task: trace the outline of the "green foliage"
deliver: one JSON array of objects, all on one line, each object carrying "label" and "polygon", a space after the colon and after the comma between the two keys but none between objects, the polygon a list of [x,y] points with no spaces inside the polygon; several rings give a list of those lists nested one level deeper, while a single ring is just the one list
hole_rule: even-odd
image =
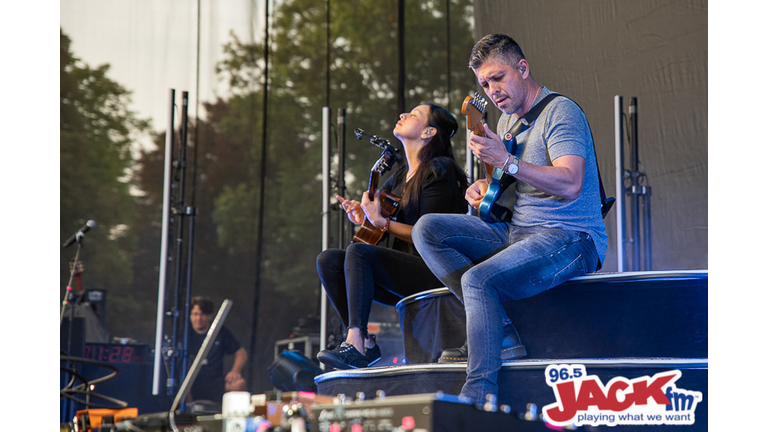
[{"label": "green foliage", "polygon": [[[268,276],[279,291],[299,293],[317,282],[313,258],[319,251],[321,219],[321,109],[326,103],[346,109],[348,134],[356,127],[387,137],[399,114],[396,109],[397,71],[397,5],[395,1],[364,0],[331,4],[330,53],[327,41],[326,4],[310,0],[295,0],[282,3],[275,13],[270,55],[268,115],[267,172],[264,242]],[[465,62],[472,42],[466,2],[452,1],[451,36],[453,40],[451,64],[445,42],[447,29],[445,3],[412,2],[407,3],[406,39],[407,109],[429,99],[444,104],[458,116],[463,97],[473,85]],[[224,48],[225,58],[217,67],[220,78],[230,84],[229,115],[222,120],[222,132],[234,142],[245,143],[250,137],[252,150],[247,155],[256,167],[260,159],[260,115],[264,77],[263,44],[245,44],[233,35]],[[242,211],[256,211],[258,205],[244,203],[259,199],[257,192],[258,179],[249,174],[250,187],[243,184],[224,190],[216,202],[215,217],[220,244],[238,243],[229,250],[243,251],[243,239],[254,241]],[[358,197],[367,186],[368,171],[381,150],[350,139],[347,143],[348,196]],[[453,81],[464,84],[447,92],[449,66]]]},{"label": "green foliage", "polygon": [[[130,102],[130,92],[108,77],[109,65],[104,65],[94,68],[84,64],[73,55],[70,40],[62,31],[60,35],[60,167],[61,171],[60,194],[60,228],[63,236],[68,236],[90,219],[97,221],[97,228],[87,234],[80,257],[84,265],[83,285],[84,289],[108,289],[111,302],[127,299],[133,275],[132,259],[136,246],[136,239],[133,230],[136,215],[135,200],[131,193],[130,173],[135,166],[131,151],[138,135],[147,132],[148,122],[140,119],[127,108]],[[62,289],[70,278],[69,263],[77,248],[73,246],[60,253],[60,276]]]},{"label": "green foliage", "polygon": [[[322,107],[330,106],[334,150],[337,109],[346,109],[346,195],[359,199],[367,185],[368,173],[382,151],[366,142],[353,139],[352,130],[360,128],[399,144],[390,133],[398,117],[397,0],[331,1],[330,29],[326,28],[326,3],[313,0],[285,0],[276,5],[270,31],[268,99],[264,102],[264,42],[246,43],[233,34],[223,47],[224,59],[214,67],[220,80],[228,84],[229,91],[216,101],[202,102],[206,119],[190,119],[190,164],[187,203],[199,210],[195,218],[193,295],[210,295],[216,303],[227,297],[236,300],[227,324],[247,349],[256,324],[257,357],[252,359],[259,383],[252,390],[269,387],[261,376],[271,360],[273,341],[287,337],[300,318],[317,313],[320,289],[314,261],[321,248],[322,170],[321,151]],[[77,161],[78,183],[62,184],[62,232],[70,232],[91,217],[101,223],[94,234],[108,233],[106,226],[127,225],[119,254],[96,242],[89,232],[88,248],[107,253],[114,263],[101,271],[112,276],[112,287],[121,289],[109,300],[124,315],[114,319],[135,325],[132,336],[152,345],[157,291],[165,134],[154,137],[157,149],[140,151],[138,168],[132,165],[130,150],[133,135],[145,126],[126,109],[129,92],[107,78],[108,65],[93,69],[62,57],[62,179]],[[410,0],[406,2],[405,44],[406,110],[431,99],[445,106],[460,119],[460,104],[475,82],[465,63],[472,44],[470,0],[450,0],[450,48],[447,44],[446,3]],[[332,211],[331,227],[338,227],[338,211]],[[62,36],[62,53],[69,53],[68,39]],[[339,155],[334,155],[333,177],[337,175]],[[458,139],[453,143],[461,156],[463,143]],[[131,301],[123,293],[130,284]],[[129,195],[132,185],[142,194]],[[89,195],[78,195],[78,189],[89,190]],[[330,53],[325,38],[330,30]],[[266,109],[266,140],[263,134]],[[260,238],[258,224],[264,224]]]},{"label": "green foliage", "polygon": [[258,212],[256,206],[259,192],[242,183],[233,188],[226,184],[220,195],[215,199],[212,217],[217,226],[218,245],[230,254],[246,253],[251,251],[258,239],[257,235],[256,218],[252,217]]}]

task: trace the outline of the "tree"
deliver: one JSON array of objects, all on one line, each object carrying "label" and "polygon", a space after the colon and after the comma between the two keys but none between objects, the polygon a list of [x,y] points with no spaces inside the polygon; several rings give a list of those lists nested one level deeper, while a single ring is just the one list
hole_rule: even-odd
[{"label": "tree", "polygon": [[[242,43],[235,35],[225,47],[226,58],[216,69],[230,85],[230,112],[225,133],[251,143],[250,160],[258,167],[260,145],[268,145],[268,156],[266,232],[268,278],[287,293],[296,292],[294,276],[289,285],[282,281],[286,275],[301,275],[302,287],[316,284],[314,260],[320,240],[321,148],[321,109],[326,102],[323,80],[326,76],[326,9],[324,4],[308,0],[295,0],[283,3],[276,11],[270,61],[267,143],[260,142],[261,116],[257,114],[262,98],[260,85],[264,72],[262,45]],[[396,3],[368,0],[332,6],[329,98],[332,106],[346,108],[348,128],[362,127],[372,133],[390,137],[397,117],[395,92],[397,79],[396,56]],[[446,91],[448,49],[441,49],[446,31],[444,4],[410,2],[406,15],[406,60],[409,89],[407,97],[409,107],[432,99],[442,104],[459,100],[451,109],[459,116],[459,104],[472,82],[466,61],[472,40],[465,2],[454,2],[451,7],[461,12],[452,15],[451,29],[456,47],[449,47],[464,54],[453,57],[450,69],[454,82],[465,82],[465,89],[456,88]],[[216,210],[219,234],[229,238],[250,230],[233,222],[243,218],[226,214],[241,211],[245,201],[257,199],[258,178],[243,176],[242,183],[221,196]],[[367,186],[368,172],[381,151],[375,147],[353,141],[348,144],[348,177],[352,182],[346,195],[358,197]],[[313,198],[315,205],[296,205]],[[255,244],[256,238],[248,235],[248,243]]]},{"label": "tree", "polygon": [[[94,68],[84,64],[73,55],[71,39],[60,31],[60,164],[61,171],[60,194],[60,228],[62,234],[74,233],[89,219],[97,221],[97,228],[87,234],[80,256],[84,265],[83,286],[87,289],[103,289],[108,291],[108,304],[119,302],[123,317],[138,311],[143,306],[131,297],[129,288],[132,281],[132,257],[137,243],[132,229],[136,212],[134,198],[131,194],[131,170],[135,167],[131,149],[139,134],[146,133],[149,124],[127,108],[130,102],[130,92],[108,77],[109,68],[107,64]],[[60,258],[60,286],[65,287],[70,277],[69,262],[74,257],[76,246],[61,251]],[[130,329],[129,320],[108,319],[108,326],[113,333],[128,334]]]},{"label": "tree", "polygon": [[[209,295],[217,303],[228,297],[235,302],[226,324],[248,350],[255,321],[257,341],[249,357],[251,392],[271,388],[265,370],[273,361],[275,341],[289,337],[302,318],[318,313],[320,287],[314,261],[321,248],[321,109],[328,102],[334,122],[337,108],[347,109],[346,196],[359,197],[367,186],[368,172],[382,151],[366,142],[352,140],[352,129],[359,127],[399,143],[390,135],[399,114],[396,107],[396,1],[331,2],[331,80],[326,94],[326,11],[324,3],[310,0],[282,1],[275,11],[271,32],[268,99],[265,107],[263,81],[265,73],[263,40],[248,44],[233,36],[223,48],[226,58],[216,66],[217,73],[230,87],[218,100],[203,103],[205,118],[190,118],[189,184],[187,201],[198,209],[195,219],[193,295]],[[431,99],[446,106],[459,118],[460,101],[474,82],[465,64],[472,42],[467,0],[451,0],[451,46],[446,49],[446,3],[408,2],[406,37],[407,106],[411,107]],[[154,137],[158,149],[142,151],[131,179],[142,194],[133,196],[138,217],[130,229],[138,238],[133,264],[132,294],[148,304],[137,323],[136,337],[152,345],[157,289],[162,201],[164,133]],[[253,312],[257,266],[262,266],[259,309]],[[448,51],[451,50],[450,81],[465,85],[448,88]],[[266,145],[265,183],[261,179],[262,148]],[[256,228],[261,216],[264,226],[262,239]],[[262,139],[264,110],[266,110],[266,140]],[[256,260],[259,241],[262,247],[262,262]],[[262,185],[265,191],[264,208],[260,208]],[[459,151],[463,143],[454,141]]]},{"label": "tree", "polygon": [[[396,107],[397,72],[396,53],[396,3],[365,0],[348,3],[334,3],[331,9],[331,63],[327,66],[326,5],[310,0],[294,0],[282,3],[275,13],[273,37],[270,44],[269,91],[267,106],[262,106],[264,72],[263,45],[243,43],[235,35],[225,47],[226,58],[216,69],[230,87],[229,112],[220,125],[222,133],[245,150],[241,156],[249,160],[252,167],[260,167],[262,146],[267,145],[265,208],[258,209],[260,174],[251,170],[244,172],[239,181],[224,188],[215,200],[214,219],[220,244],[230,244],[230,252],[249,253],[261,240],[264,250],[262,263],[252,262],[252,266],[263,265],[261,284],[262,304],[258,318],[259,346],[270,346],[288,334],[275,334],[274,314],[288,314],[296,319],[316,312],[320,296],[315,264],[321,241],[321,112],[328,99],[332,107],[347,109],[347,134],[357,127],[388,138],[399,114]],[[409,89],[406,97],[408,108],[432,99],[445,105],[459,118],[460,103],[475,81],[465,63],[472,44],[468,2],[453,1],[450,6],[461,13],[451,14],[450,28],[454,45],[445,49],[446,19],[445,4],[410,2],[406,14],[406,67]],[[368,172],[382,151],[366,143],[349,140],[347,147],[347,196],[359,197],[367,186]],[[252,224],[259,210],[263,210],[264,224],[263,238],[258,238]],[[267,141],[261,139],[262,109],[267,109]],[[463,82],[463,87],[447,88],[449,72],[453,82]],[[272,355],[270,350],[257,361],[269,364]],[[326,93],[324,84],[329,71],[331,76]],[[449,57],[449,51],[461,53]]]}]

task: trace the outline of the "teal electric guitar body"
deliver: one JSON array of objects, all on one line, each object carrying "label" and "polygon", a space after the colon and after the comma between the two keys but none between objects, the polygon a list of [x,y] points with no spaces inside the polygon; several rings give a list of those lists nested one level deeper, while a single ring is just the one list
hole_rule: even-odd
[{"label": "teal electric guitar body", "polygon": [[[515,181],[514,177],[507,175],[500,170],[486,163],[482,163],[487,181],[489,186],[482,200],[477,209],[479,218],[487,222],[511,221],[512,211],[514,203],[514,193],[506,194],[504,203],[499,202],[500,197]],[[482,118],[488,102],[476,92],[474,96],[467,96],[462,106],[462,112],[467,118],[467,129],[480,136],[485,136]],[[508,133],[504,137],[505,144],[509,148],[512,138],[512,134]]]}]

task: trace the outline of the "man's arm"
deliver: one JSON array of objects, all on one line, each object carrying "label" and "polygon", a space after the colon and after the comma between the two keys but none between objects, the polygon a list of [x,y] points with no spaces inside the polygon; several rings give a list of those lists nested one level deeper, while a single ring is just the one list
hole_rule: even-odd
[{"label": "man's arm", "polygon": [[584,179],[586,162],[583,157],[575,155],[564,155],[552,161],[552,166],[540,166],[522,161],[519,162],[519,170],[515,177],[519,180],[530,185],[535,188],[548,194],[570,200],[575,200],[580,194]]},{"label": "man's arm", "polygon": [[[522,161],[519,162],[519,170],[515,177],[531,186],[548,194],[570,200],[576,199],[579,195],[583,184],[586,162],[583,157],[574,155],[564,155],[552,161],[553,166],[540,166]],[[509,154],[501,140],[486,124],[484,126],[486,138],[472,133],[468,147],[476,156],[484,162],[497,167],[502,168]]]},{"label": "man's arm", "polygon": [[225,377],[225,385],[227,391],[243,390],[245,387],[245,382],[242,376],[242,372],[247,360],[247,353],[243,347],[240,347],[234,354],[234,359],[232,368]]}]

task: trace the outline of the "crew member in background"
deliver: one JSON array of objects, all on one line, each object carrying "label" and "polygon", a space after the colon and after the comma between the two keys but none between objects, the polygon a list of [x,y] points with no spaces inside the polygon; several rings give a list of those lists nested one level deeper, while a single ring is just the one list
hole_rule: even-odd
[{"label": "crew member in background", "polygon": [[[246,391],[246,382],[242,376],[242,372],[248,357],[245,350],[226,327],[222,327],[201,369],[192,386],[188,401],[210,401],[220,404],[224,393],[231,391]],[[194,358],[201,346],[211,325],[214,311],[214,304],[210,298],[203,296],[198,296],[191,299],[190,321],[194,331],[189,333],[188,340],[188,348],[189,358]],[[230,371],[224,374],[224,359],[226,355],[234,355],[233,365]]]}]

